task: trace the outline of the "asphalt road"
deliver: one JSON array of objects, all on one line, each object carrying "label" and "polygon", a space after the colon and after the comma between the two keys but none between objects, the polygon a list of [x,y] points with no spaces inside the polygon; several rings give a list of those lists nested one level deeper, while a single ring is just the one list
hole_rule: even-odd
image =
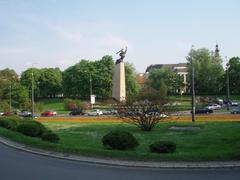
[{"label": "asphalt road", "polygon": [[81,180],[79,179],[86,180],[204,180],[240,180],[240,169],[151,169],[137,168],[115,167],[106,166],[102,165],[90,164],[64,160],[46,157],[28,153],[10,148],[0,143],[0,179],[3,180]]}]

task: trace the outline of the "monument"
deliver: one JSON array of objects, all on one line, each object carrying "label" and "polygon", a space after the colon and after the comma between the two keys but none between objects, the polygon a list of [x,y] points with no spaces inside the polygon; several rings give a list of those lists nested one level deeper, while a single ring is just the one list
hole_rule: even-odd
[{"label": "monument", "polygon": [[125,66],[123,60],[124,59],[127,52],[127,46],[124,51],[124,49],[122,49],[118,52],[115,54],[119,54],[120,58],[116,60],[113,77],[113,81],[112,96],[114,99],[120,102],[124,102],[126,99],[126,90],[125,73]]}]

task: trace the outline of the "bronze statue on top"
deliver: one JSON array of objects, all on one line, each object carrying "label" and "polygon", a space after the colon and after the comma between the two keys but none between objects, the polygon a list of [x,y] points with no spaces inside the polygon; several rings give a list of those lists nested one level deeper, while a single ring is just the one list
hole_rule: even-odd
[{"label": "bronze statue on top", "polygon": [[117,61],[116,59],[116,64],[118,64],[124,60],[122,59],[124,59],[127,52],[127,47],[126,47],[124,52],[124,49],[121,49],[119,52],[115,53],[120,55],[120,57]]}]

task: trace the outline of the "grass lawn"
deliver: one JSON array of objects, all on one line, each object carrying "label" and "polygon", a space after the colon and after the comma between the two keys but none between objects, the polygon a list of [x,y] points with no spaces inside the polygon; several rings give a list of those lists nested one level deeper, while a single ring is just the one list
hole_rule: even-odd
[{"label": "grass lawn", "polygon": [[[0,129],[0,134],[15,140],[38,147],[57,151],[94,156],[99,156],[126,159],[151,160],[156,161],[166,160],[168,161],[174,160],[178,161],[182,160],[189,161],[228,160],[240,160],[240,122],[214,122],[194,123],[194,125],[199,125],[203,129],[195,131],[175,131],[167,129],[171,126],[176,125],[180,126],[187,125],[193,125],[192,123],[177,123],[175,122],[171,123],[167,122],[160,123],[152,132],[143,132],[134,126],[122,123],[62,123],[50,122],[43,124],[58,134],[61,140],[58,144],[44,142],[40,139],[27,137],[17,133],[1,128]],[[110,131],[116,129],[129,131],[136,137],[140,144],[136,149],[127,151],[121,151],[105,149],[101,142],[102,137]],[[175,142],[177,146],[177,151],[172,154],[156,154],[150,152],[148,146],[158,140],[169,140]]]},{"label": "grass lawn", "polygon": [[[50,99],[43,99],[36,102],[41,103],[43,111],[48,110],[53,110],[57,111],[58,114],[67,114],[71,111],[66,111],[64,108],[64,99],[58,98],[54,99],[48,98]],[[181,95],[178,95],[174,96],[170,96],[170,99],[179,104],[176,107],[175,105],[176,111],[188,110],[191,110],[191,96],[189,95],[185,95],[179,96]],[[105,104],[104,106],[101,102],[99,107],[99,105],[95,105],[95,108],[105,109],[106,108],[111,108],[111,107]],[[236,96],[231,96],[231,99],[238,100],[240,100],[240,96],[234,95]],[[225,99],[226,97],[222,95],[217,96],[215,97],[221,97],[219,98]],[[199,106],[199,108],[205,107],[203,106]],[[214,97],[216,96],[212,96],[210,97]]]},{"label": "grass lawn", "polygon": [[44,99],[37,102],[40,103],[41,103],[43,111],[49,110],[53,110],[57,111],[58,114],[67,114],[71,111],[66,111],[64,108],[64,100],[62,99]]}]

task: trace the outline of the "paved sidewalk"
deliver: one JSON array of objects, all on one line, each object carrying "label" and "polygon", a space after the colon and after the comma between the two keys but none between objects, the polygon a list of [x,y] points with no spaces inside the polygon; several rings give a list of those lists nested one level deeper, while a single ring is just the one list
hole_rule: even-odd
[{"label": "paved sidewalk", "polygon": [[128,167],[149,168],[239,168],[240,166],[240,161],[222,161],[200,162],[161,162],[139,161],[135,161],[119,160],[107,158],[102,158],[88,157],[84,156],[67,154],[44,150],[30,147],[26,145],[15,142],[1,136],[0,137],[0,143],[1,143],[13,148],[27,152],[35,154],[40,155],[51,157],[68,160],[77,161],[85,163],[90,163],[102,165],[119,166]]}]

